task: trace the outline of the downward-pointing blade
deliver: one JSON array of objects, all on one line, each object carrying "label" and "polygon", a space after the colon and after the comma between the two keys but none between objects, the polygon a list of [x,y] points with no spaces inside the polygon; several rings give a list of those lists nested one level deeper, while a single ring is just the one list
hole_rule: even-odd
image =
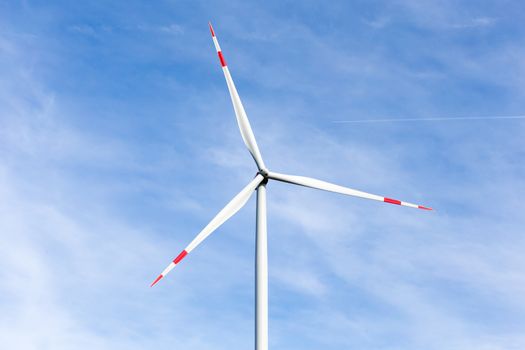
[{"label": "downward-pointing blade", "polygon": [[212,37],[223,71],[231,98],[240,132],[244,142],[255,161],[259,169],[262,170],[266,168],[265,166],[255,139],[251,126],[232,78],[227,65],[211,23],[209,25]]},{"label": "downward-pointing blade", "polygon": [[323,181],[307,177],[301,176],[289,175],[272,172],[269,172],[268,177],[271,179],[303,186],[347,195],[369,199],[392,204],[427,210],[433,210],[431,208],[394,199],[377,195],[333,184]]},{"label": "downward-pointing blade", "polygon": [[164,277],[189,253],[205,240],[209,235],[244,206],[254,191],[264,178],[262,175],[258,174],[255,178],[232,199],[208,224],[193,240],[166,268],[153,282],[150,286],[154,285]]}]

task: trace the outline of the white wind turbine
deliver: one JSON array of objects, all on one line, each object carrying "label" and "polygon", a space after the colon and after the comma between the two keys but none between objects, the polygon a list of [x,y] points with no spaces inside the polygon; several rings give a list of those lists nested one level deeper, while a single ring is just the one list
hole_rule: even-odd
[{"label": "white wind turbine", "polygon": [[430,208],[368,193],[307,177],[282,174],[268,170],[263,161],[247,116],[231,76],[211,23],[209,25],[213,41],[222,67],[235,112],[241,135],[258,168],[255,178],[234,197],[208,224],[193,240],[166,268],[150,285],[153,286],[169,273],[185,256],[193,250],[221,225],[244,206],[255,190],[257,190],[256,215],[256,295],[255,350],[268,350],[268,269],[267,252],[266,185],[269,180],[274,180],[368,199],[409,207],[427,210],[433,210]]}]

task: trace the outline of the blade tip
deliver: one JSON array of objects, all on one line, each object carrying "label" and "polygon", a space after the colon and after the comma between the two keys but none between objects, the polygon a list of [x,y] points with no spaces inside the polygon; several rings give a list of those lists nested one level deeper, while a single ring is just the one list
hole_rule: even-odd
[{"label": "blade tip", "polygon": [[211,21],[209,21],[209,27],[212,37],[215,37],[215,35],[212,24],[211,25]]},{"label": "blade tip", "polygon": [[419,205],[418,208],[421,209],[431,211],[433,211],[433,208],[423,206]]},{"label": "blade tip", "polygon": [[151,283],[150,288],[152,287],[160,281],[163,277],[162,273],[161,275],[160,275]]}]

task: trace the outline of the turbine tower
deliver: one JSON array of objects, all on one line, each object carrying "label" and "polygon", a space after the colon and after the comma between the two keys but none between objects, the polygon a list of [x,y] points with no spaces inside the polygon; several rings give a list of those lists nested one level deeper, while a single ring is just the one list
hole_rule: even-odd
[{"label": "turbine tower", "polygon": [[235,196],[204,228],[193,240],[166,268],[152,283],[151,287],[155,285],[173,269],[184,258],[221,225],[244,206],[254,191],[257,191],[256,214],[256,257],[255,261],[256,269],[255,297],[256,301],[255,312],[255,350],[268,350],[268,277],[266,199],[266,185],[269,180],[275,180],[288,183],[373,200],[403,206],[426,210],[432,210],[431,208],[369,193],[329,183],[324,181],[302,176],[288,175],[270,171],[265,165],[259,149],[247,116],[237,91],[213,28],[210,22],[209,26],[212,37],[226,81],[242,138],[257,165],[258,171],[254,179]]}]

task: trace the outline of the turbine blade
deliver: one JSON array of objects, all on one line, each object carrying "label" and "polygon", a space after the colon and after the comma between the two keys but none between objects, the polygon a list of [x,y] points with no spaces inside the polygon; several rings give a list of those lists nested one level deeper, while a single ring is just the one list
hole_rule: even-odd
[{"label": "turbine blade", "polygon": [[255,161],[260,171],[261,170],[266,169],[254,136],[251,126],[236,88],[230,73],[211,23],[209,23],[209,26],[213,41],[218,54],[219,60],[221,64],[231,98],[240,132],[244,142]]},{"label": "turbine blade", "polygon": [[232,199],[208,224],[193,240],[164,270],[153,282],[150,286],[151,287],[157,283],[171,271],[181,260],[201,243],[213,232],[221,225],[244,206],[254,191],[264,178],[262,175],[258,174],[255,178]]},{"label": "turbine blade", "polygon": [[384,197],[353,189],[333,184],[323,181],[307,177],[282,174],[273,172],[269,172],[268,177],[271,179],[312,188],[348,195],[358,197],[404,206],[426,210],[432,210],[432,208],[420,205],[410,203],[386,197]]}]

